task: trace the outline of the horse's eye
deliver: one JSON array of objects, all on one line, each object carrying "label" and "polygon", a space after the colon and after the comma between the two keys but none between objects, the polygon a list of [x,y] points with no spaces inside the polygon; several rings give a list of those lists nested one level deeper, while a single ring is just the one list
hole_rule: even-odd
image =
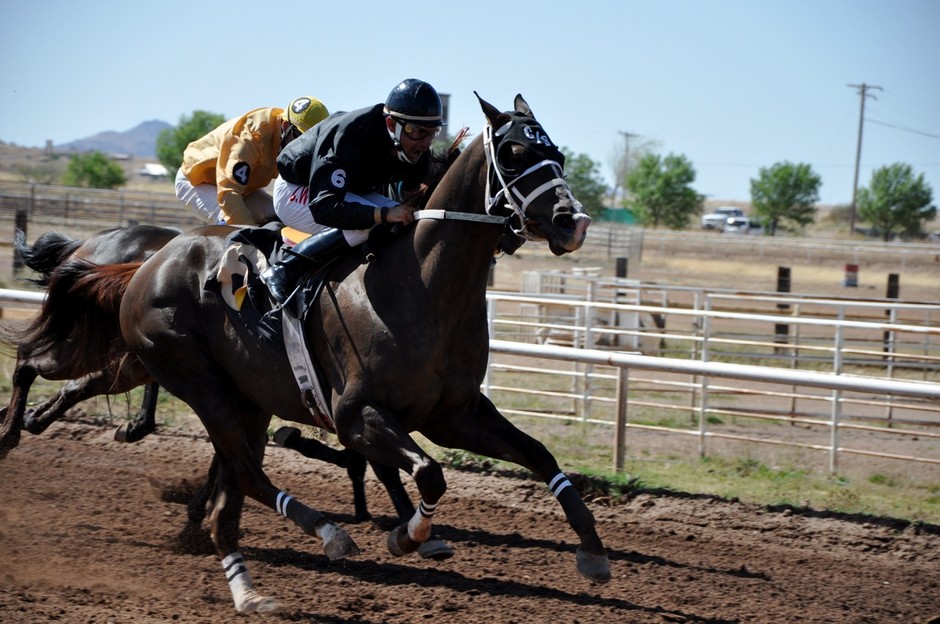
[{"label": "horse's eye", "polygon": [[502,151],[501,149],[502,156],[501,160],[503,167],[510,171],[517,171],[523,169],[526,162],[527,150],[524,145],[517,143],[508,143]]}]

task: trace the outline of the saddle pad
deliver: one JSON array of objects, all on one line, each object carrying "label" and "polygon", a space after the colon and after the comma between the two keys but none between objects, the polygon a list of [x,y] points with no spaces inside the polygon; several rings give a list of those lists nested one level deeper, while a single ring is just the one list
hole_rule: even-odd
[{"label": "saddle pad", "polygon": [[281,229],[281,235],[285,242],[289,242],[290,244],[294,245],[310,237],[312,235],[288,226],[286,226]]},{"label": "saddle pad", "polygon": [[237,311],[241,311],[248,291],[248,285],[252,275],[259,275],[269,267],[267,259],[256,247],[242,243],[233,243],[223,253],[216,275],[216,279],[220,286],[220,294],[228,306]]},{"label": "saddle pad", "polygon": [[266,291],[259,276],[269,265],[268,257],[254,246],[236,239],[223,252],[213,283],[207,284],[208,289],[218,293],[229,309],[230,315],[240,320],[248,331],[262,341],[273,344],[275,348],[286,352],[304,404],[310,412],[317,426],[333,432],[335,428],[316,367],[311,359],[298,312],[287,307],[272,309],[266,295],[261,296],[259,292]]}]

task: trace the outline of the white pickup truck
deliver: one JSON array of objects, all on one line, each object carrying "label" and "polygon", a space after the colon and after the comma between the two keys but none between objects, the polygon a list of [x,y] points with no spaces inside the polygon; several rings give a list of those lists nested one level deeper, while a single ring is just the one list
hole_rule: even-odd
[{"label": "white pickup truck", "polygon": [[745,216],[742,209],[734,207],[727,206],[715,208],[713,212],[703,215],[701,219],[701,227],[704,229],[716,229],[722,231],[729,218],[741,218]]}]

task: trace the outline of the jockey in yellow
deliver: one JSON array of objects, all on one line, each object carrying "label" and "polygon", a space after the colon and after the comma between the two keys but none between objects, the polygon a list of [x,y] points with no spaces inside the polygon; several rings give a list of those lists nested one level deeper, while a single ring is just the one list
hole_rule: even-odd
[{"label": "jockey in yellow", "polygon": [[286,109],[274,108],[259,108],[224,123],[206,135],[189,144],[184,151],[182,164],[176,176],[176,196],[187,205],[197,217],[211,224],[222,223],[233,225],[260,225],[276,219],[272,197],[264,190],[277,175],[277,157],[283,147],[328,116],[328,109],[316,98],[305,96],[294,99]]}]

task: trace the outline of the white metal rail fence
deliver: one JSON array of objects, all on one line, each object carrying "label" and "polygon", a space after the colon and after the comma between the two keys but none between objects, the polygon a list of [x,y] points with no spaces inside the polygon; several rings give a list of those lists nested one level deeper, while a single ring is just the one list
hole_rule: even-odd
[{"label": "white metal rail fence", "polygon": [[[699,295],[695,305],[673,307],[608,302],[613,299],[640,301],[651,294],[662,296],[661,287],[646,289],[636,282],[568,275],[565,295],[489,293],[493,359],[483,388],[505,413],[591,423],[614,428],[614,467],[621,468],[624,457],[624,433],[630,429],[696,436],[699,455],[706,456],[715,439],[827,451],[829,471],[836,472],[840,454],[940,464],[940,328],[931,327],[940,306],[887,301],[858,302],[766,295]],[[763,304],[770,311],[740,312],[714,309],[715,303],[744,310]],[[565,361],[566,367],[546,366],[545,359]],[[572,293],[575,281],[587,287],[587,293]],[[888,320],[854,320],[850,317]]]}]

